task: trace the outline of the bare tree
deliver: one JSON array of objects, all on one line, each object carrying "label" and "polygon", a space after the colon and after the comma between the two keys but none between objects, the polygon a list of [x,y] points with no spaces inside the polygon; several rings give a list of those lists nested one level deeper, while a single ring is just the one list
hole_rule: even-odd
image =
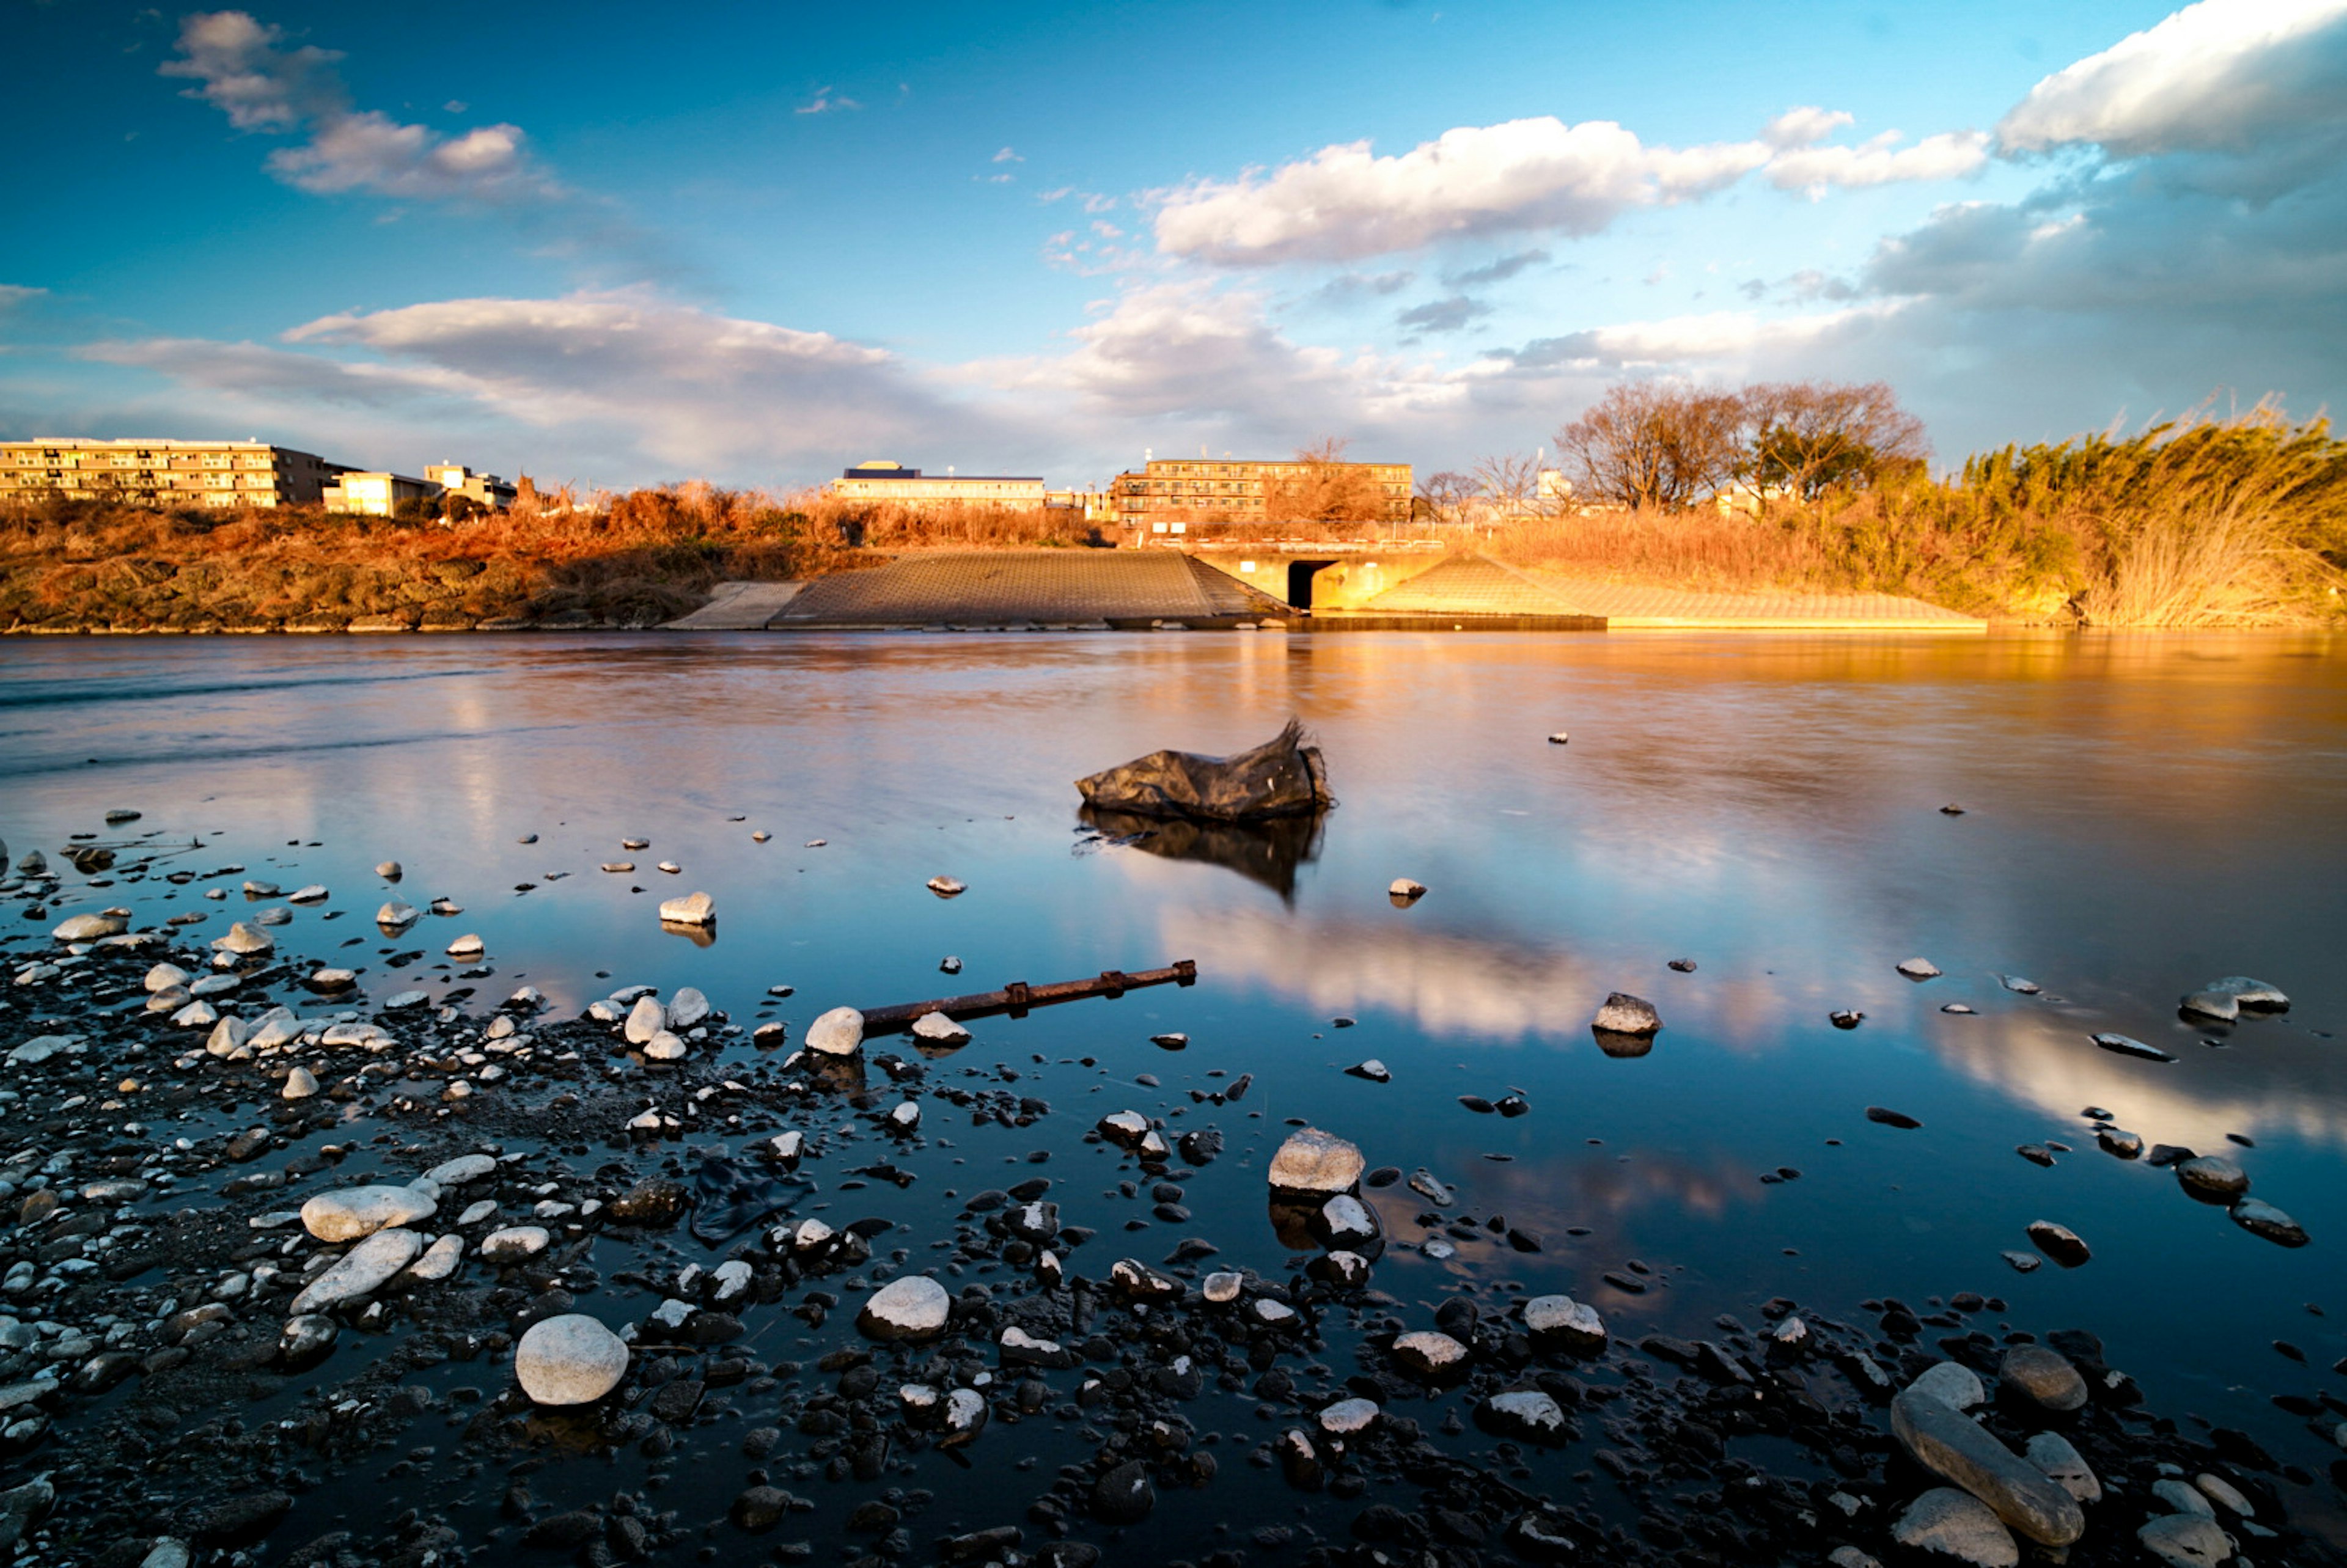
[{"label": "bare tree", "polygon": [[1522,517],[1534,510],[1539,487],[1539,460],[1533,456],[1508,454],[1482,457],[1475,465],[1474,475],[1481,494],[1491,501],[1502,518]]},{"label": "bare tree", "polygon": [[1747,388],[1743,395],[1752,441],[1742,467],[1745,477],[1760,490],[1779,488],[1810,501],[1830,487],[1869,486],[1887,466],[1920,463],[1930,453],[1922,421],[1901,410],[1888,384],[1768,383]]},{"label": "bare tree", "polygon": [[1384,516],[1384,498],[1365,466],[1346,463],[1342,457],[1349,443],[1340,438],[1327,437],[1296,452],[1294,460],[1301,471],[1279,482],[1266,500],[1271,517],[1336,522],[1375,521]]},{"label": "bare tree", "polygon": [[1478,493],[1477,482],[1469,476],[1454,471],[1444,470],[1427,476],[1419,482],[1415,508],[1434,523],[1453,524],[1464,521],[1467,508]]},{"label": "bare tree", "polygon": [[1655,382],[1631,382],[1614,384],[1589,410],[1557,434],[1560,460],[1575,470],[1576,488],[1593,497],[1642,508],[1677,509],[1717,492],[1734,476],[1744,455],[1745,404],[1737,395]]}]

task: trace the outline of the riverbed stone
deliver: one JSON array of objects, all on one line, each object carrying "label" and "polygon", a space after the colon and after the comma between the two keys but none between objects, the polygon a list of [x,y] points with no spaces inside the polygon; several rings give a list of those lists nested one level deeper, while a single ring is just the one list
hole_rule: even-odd
[{"label": "riverbed stone", "polygon": [[1415,1331],[1398,1336],[1392,1345],[1392,1353],[1397,1363],[1412,1375],[1430,1378],[1444,1378],[1463,1370],[1468,1358],[1467,1348],[1450,1336],[1438,1331]]},{"label": "riverbed stone", "polygon": [[2026,1227],[2029,1237],[2047,1257],[2063,1267],[2076,1267],[2090,1260],[2091,1253],[2086,1243],[2074,1231],[2055,1222],[2039,1220]]},{"label": "riverbed stone", "polygon": [[127,928],[127,921],[118,917],[99,914],[86,914],[71,917],[53,928],[52,935],[56,940],[71,943],[88,942],[124,932]]},{"label": "riverbed stone", "polygon": [[1379,1406],[1369,1399],[1356,1397],[1337,1401],[1323,1409],[1319,1413],[1318,1423],[1322,1430],[1330,1436],[1341,1438],[1364,1432],[1376,1423],[1381,1414]]},{"label": "riverbed stone", "polygon": [[1534,1297],[1525,1304],[1523,1317],[1527,1329],[1536,1340],[1553,1340],[1571,1348],[1590,1352],[1604,1350],[1608,1334],[1600,1315],[1592,1307],[1566,1295],[1549,1295]]},{"label": "riverbed stone", "polygon": [[420,917],[419,911],[401,900],[394,899],[385,902],[379,908],[375,919],[377,926],[395,931],[403,929],[415,923]]},{"label": "riverbed stone", "polygon": [[667,1027],[666,1007],[655,997],[648,994],[636,999],[627,1017],[623,1030],[623,1036],[629,1043],[641,1046],[648,1043]]},{"label": "riverbed stone", "polygon": [[1929,1368],[1909,1386],[1911,1389],[1937,1399],[1958,1410],[1968,1409],[1983,1402],[1987,1393],[1979,1377],[1961,1364],[1952,1361],[1942,1361]]},{"label": "riverbed stone", "polygon": [[2203,993],[2229,996],[2240,1009],[2257,1011],[2284,1011],[2291,1007],[2291,999],[2276,986],[2250,977],[2235,975],[2213,979],[2201,989]]},{"label": "riverbed stone", "polygon": [[1480,1401],[1474,1413],[1477,1425],[1501,1438],[1553,1445],[1567,1441],[1573,1430],[1555,1399],[1542,1390],[1520,1389],[1495,1393]]},{"label": "riverbed stone", "polygon": [[544,1251],[550,1242],[550,1235],[544,1227],[533,1225],[506,1227],[490,1233],[483,1238],[477,1252],[485,1261],[504,1262],[534,1255]]},{"label": "riverbed stone", "polygon": [[2139,1527],[2137,1539],[2157,1560],[2174,1568],[2204,1568],[2228,1561],[2232,1555],[2232,1542],[2214,1519],[2187,1512],[2159,1516]]},{"label": "riverbed stone", "polygon": [[2254,1517],[2254,1505],[2238,1488],[2223,1478],[2209,1472],[2200,1472],[2194,1477],[2194,1486],[2209,1500],[2240,1519]]},{"label": "riverbed stone", "polygon": [[864,1019],[860,1011],[848,1006],[831,1009],[817,1017],[807,1030],[805,1041],[807,1048],[821,1054],[844,1057],[853,1055],[860,1050],[864,1037]]},{"label": "riverbed stone", "polygon": [[472,1153],[455,1157],[436,1165],[425,1173],[426,1178],[444,1189],[469,1184],[495,1174],[497,1164],[496,1158],[485,1153]]},{"label": "riverbed stone", "polygon": [[1917,957],[1900,961],[1896,966],[1897,971],[1902,976],[1911,980],[1921,981],[1939,977],[1942,971],[1928,958]]},{"label": "riverbed stone", "polygon": [[942,1283],[925,1276],[903,1276],[874,1292],[858,1314],[858,1327],[869,1337],[886,1341],[918,1341],[935,1337],[945,1330],[950,1314],[950,1299]]},{"label": "riverbed stone", "polygon": [[1998,1372],[2004,1387],[2015,1390],[2043,1409],[2058,1413],[2070,1413],[2086,1406],[2089,1393],[2084,1377],[2067,1358],[2046,1346],[2025,1344],[2006,1350]]},{"label": "riverbed stone", "polygon": [[424,1246],[424,1238],[415,1231],[395,1227],[377,1231],[364,1239],[302,1291],[292,1303],[292,1316],[313,1312],[373,1294],[415,1260]]},{"label": "riverbed stone", "polygon": [[281,1090],[281,1097],[289,1101],[308,1099],[317,1094],[320,1089],[319,1080],[308,1069],[298,1064],[289,1071]]},{"label": "riverbed stone", "polygon": [[629,1346],[617,1335],[593,1317],[574,1313],[548,1317],[531,1326],[523,1335],[515,1351],[514,1370],[525,1394],[537,1405],[559,1407],[589,1404],[602,1399],[617,1387],[625,1375],[630,1360]]},{"label": "riverbed stone", "polygon": [[2172,1512],[2214,1519],[2214,1506],[2206,1495],[2182,1480],[2169,1477],[2155,1480],[2151,1488],[2154,1497]]},{"label": "riverbed stone", "polygon": [[402,1226],[433,1215],[437,1205],[433,1196],[414,1187],[369,1185],[318,1194],[302,1205],[302,1222],[310,1234],[322,1241],[337,1242],[358,1239],[388,1227]]},{"label": "riverbed stone", "polygon": [[2097,1502],[2103,1495],[2100,1481],[2087,1462],[2065,1436],[2052,1431],[2034,1435],[2026,1443],[2024,1457],[2083,1504]]},{"label": "riverbed stone", "polygon": [[2015,1568],[2020,1561],[2019,1548],[2006,1526],[1987,1505],[1966,1492],[1951,1488],[1937,1488],[1922,1494],[1903,1510],[1892,1526],[1892,1536],[1899,1543],[1917,1550],[1949,1556],[1979,1568]]},{"label": "riverbed stone", "polygon": [[911,1031],[917,1039],[934,1045],[955,1045],[966,1043],[971,1039],[970,1031],[941,1011],[932,1010],[921,1015],[912,1025]]},{"label": "riverbed stone", "polygon": [[1275,1155],[1268,1173],[1268,1184],[1276,1191],[1307,1194],[1334,1194],[1352,1192],[1366,1167],[1360,1149],[1348,1140],[1315,1128],[1306,1127],[1290,1135]]},{"label": "riverbed stone", "polygon": [[1933,1473],[1956,1483],[1989,1505],[2004,1522],[2042,1544],[2061,1548],[2079,1539],[2085,1520],[2075,1499],[2040,1471],[2006,1449],[2000,1441],[1949,1403],[1911,1387],[1891,1402],[1892,1432],[1916,1460]]}]

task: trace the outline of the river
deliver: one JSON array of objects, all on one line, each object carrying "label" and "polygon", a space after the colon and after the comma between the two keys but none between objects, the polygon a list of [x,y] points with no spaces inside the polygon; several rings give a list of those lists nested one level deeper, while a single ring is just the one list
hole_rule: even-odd
[{"label": "river", "polygon": [[[1261,1171],[1290,1117],[1342,1133],[1375,1164],[1425,1167],[1459,1189],[1459,1210],[1540,1237],[1537,1254],[1481,1241],[1431,1258],[1407,1186],[1368,1192],[1389,1239],[1375,1281],[1412,1323],[1460,1284],[1571,1293],[1600,1308],[1618,1343],[1657,1332],[1696,1338],[1779,1296],[1835,1315],[1895,1296],[1923,1313],[1967,1290],[2001,1300],[1973,1327],[2090,1328],[2157,1411],[2243,1430],[2315,1481],[2280,1488],[2299,1525],[2342,1538],[2322,1431],[2270,1400],[2333,1391],[2347,1348],[2347,645],[2320,637],[2239,636],[678,635],[12,641],[0,656],[0,835],[17,856],[92,832],[133,846],[201,842],[176,864],[333,890],[274,932],[281,946],[357,967],[424,948],[398,982],[443,992],[458,979],[438,950],[462,931],[487,942],[485,997],[535,984],[565,1017],[623,984],[699,988],[743,1025],[963,991],[1196,960],[1198,981],[988,1021],[936,1073],[1011,1065],[1060,1112],[1031,1128],[975,1127],[933,1101],[912,1186],[854,1195],[920,1235],[1041,1143],[1064,1211],[1102,1233],[1070,1264],[1098,1276],[1128,1245],[1153,1264],[1179,1235],[1209,1237],[1222,1266],[1282,1274],[1292,1255],[1266,1221]],[[1293,713],[1317,737],[1340,804],[1311,833],[1191,842],[1090,832],[1070,781],[1158,746],[1221,753],[1265,739]],[[1169,1116],[1244,1071],[1253,1095],[1223,1113],[1232,1153],[1187,1182],[1188,1223],[1120,1235],[1133,1205],[1085,1173],[1078,1135],[1111,1110]],[[2186,1194],[2172,1173],[2098,1149],[2087,1107],[2144,1139],[2229,1156],[2313,1241],[2276,1246]],[[92,889],[69,871],[48,917],[122,904],[138,925],[212,904],[155,877]],[[2218,976],[2248,974],[2289,993],[2289,1011],[2219,1026],[2179,1018],[2178,998]],[[1613,990],[1650,999],[1666,1026],[1643,1056],[1601,1050],[1589,1020]],[[2086,1237],[2090,1263],[2014,1271],[2038,1219]],[[662,932],[652,906],[694,889],[716,899],[713,942]],[[463,906],[391,943],[366,918],[386,897]],[[658,1301],[610,1285],[581,1307],[620,1321]],[[47,917],[7,933],[12,967],[50,948]],[[2176,1058],[2162,1063],[2098,1050],[2096,1032],[2127,1034]],[[1460,1102],[1514,1093],[1528,1114],[1480,1114]],[[1160,1551],[1207,1550],[1160,1512]],[[1407,876],[1430,891],[1399,908],[1386,886]],[[1916,957],[1942,972],[1917,984],[1894,968]],[[2043,1166],[2015,1149],[2066,1143]],[[1391,1082],[1347,1075],[1372,1058]]]}]

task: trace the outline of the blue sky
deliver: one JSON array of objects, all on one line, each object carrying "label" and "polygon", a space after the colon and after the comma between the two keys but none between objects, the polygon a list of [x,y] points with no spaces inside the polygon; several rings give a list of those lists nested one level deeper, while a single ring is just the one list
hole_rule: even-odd
[{"label": "blue sky", "polygon": [[37,171],[0,237],[0,434],[254,436],[409,473],[444,456],[558,482],[618,486],[694,477],[787,488],[866,456],[1097,484],[1150,450],[1276,455],[1327,435],[1429,471],[1537,446],[1616,378],[1887,380],[1929,424],[1940,458],[2270,392],[2311,414],[2347,383],[2347,0],[1921,6],[1740,4],[958,6],[288,5],[187,14],[57,0],[12,7],[13,79],[0,121],[19,169]]}]

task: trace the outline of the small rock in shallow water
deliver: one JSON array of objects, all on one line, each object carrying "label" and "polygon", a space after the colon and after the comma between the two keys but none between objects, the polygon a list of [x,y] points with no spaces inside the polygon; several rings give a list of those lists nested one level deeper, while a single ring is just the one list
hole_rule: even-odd
[{"label": "small rock in shallow water", "polygon": [[1345,1070],[1348,1075],[1379,1083],[1390,1082],[1391,1074],[1382,1062],[1375,1059],[1368,1059]]},{"label": "small rock in shallow water", "polygon": [[911,1026],[911,1032],[917,1039],[934,1044],[966,1044],[971,1038],[969,1030],[942,1012],[933,1010],[920,1016]]},{"label": "small rock in shallow water", "polygon": [[1399,906],[1409,906],[1423,897],[1427,891],[1426,886],[1409,877],[1396,878],[1389,886],[1389,898]]},{"label": "small rock in shallow water", "polygon": [[714,900],[707,892],[696,892],[688,896],[663,901],[659,907],[659,917],[663,923],[693,926],[705,926],[715,923]]},{"label": "small rock in shallow water", "polygon": [[2174,1062],[2174,1056],[2130,1037],[2114,1032],[2097,1032],[2089,1037],[2097,1047],[2117,1054],[2162,1062]]},{"label": "small rock in shallow water", "polygon": [[2000,1254],[2004,1260],[2017,1272],[2025,1274],[2034,1272],[2041,1266],[2041,1259],[2034,1255],[2007,1249]]},{"label": "small rock in shallow water", "polygon": [[1342,1438],[1368,1430],[1378,1419],[1381,1412],[1376,1402],[1364,1398],[1352,1398],[1335,1402],[1321,1410],[1318,1419],[1322,1430],[1331,1436]]},{"label": "small rock in shallow water", "polygon": [[627,1344],[597,1319],[583,1314],[566,1314],[539,1320],[524,1333],[514,1353],[515,1373],[526,1395],[537,1405],[562,1407],[592,1403],[609,1394],[624,1378],[630,1356]]},{"label": "small rock in shallow water", "polygon": [[2243,1195],[2250,1190],[2250,1179],[2236,1163],[2219,1156],[2198,1156],[2178,1163],[2173,1168],[2180,1183],[2196,1194],[2227,1202]]},{"label": "small rock in shallow water", "polygon": [[384,880],[396,882],[403,877],[403,867],[399,862],[391,860],[377,864],[374,868],[375,874]]},{"label": "small rock in shallow water", "polygon": [[1601,1034],[1616,1034],[1640,1037],[1652,1036],[1664,1027],[1652,1003],[1634,995],[1617,991],[1610,993],[1593,1020],[1592,1030]]},{"label": "small rock in shallow water", "polygon": [[2288,1247],[2297,1247],[2308,1245],[2309,1234],[2291,1216],[2270,1204],[2255,1198],[2244,1198],[2231,1207],[2230,1215],[2234,1223],[2268,1240]]},{"label": "small rock in shallow water", "polygon": [[966,885],[950,876],[940,876],[930,878],[927,884],[928,890],[941,898],[951,898],[966,891]]},{"label": "small rock in shallow water", "polygon": [[1569,1440],[1573,1430],[1553,1396],[1536,1389],[1516,1389],[1491,1395],[1478,1404],[1473,1416],[1479,1426],[1499,1437],[1543,1444],[1560,1444]]},{"label": "small rock in shallow water", "polygon": [[1536,1296],[1525,1304],[1523,1316],[1526,1327],[1536,1341],[1553,1341],[1576,1349],[1594,1352],[1604,1348],[1607,1332],[1597,1311],[1564,1294]]},{"label": "small rock in shallow water", "polygon": [[2089,1394],[2084,1377],[2065,1357],[2045,1346],[2024,1344],[2006,1350],[1999,1368],[2000,1380],[2006,1389],[2014,1389],[2046,1410],[2065,1414],[2084,1408]]},{"label": "small rock in shallow water", "polygon": [[390,900],[381,906],[375,917],[376,923],[386,930],[397,931],[414,924],[420,918],[419,913],[411,906],[398,900]]},{"label": "small rock in shallow water", "polygon": [[1896,967],[1897,972],[1911,980],[1921,981],[1939,977],[1942,973],[1941,969],[1929,959],[1918,957],[1900,961]]},{"label": "small rock in shallow water", "polygon": [[1295,1132],[1281,1145],[1269,1168],[1268,1184],[1277,1191],[1327,1195],[1352,1191],[1366,1166],[1358,1146],[1333,1134],[1308,1126]]},{"label": "small rock in shallow water", "polygon": [[1906,1113],[1883,1106],[1869,1106],[1865,1113],[1867,1120],[1881,1124],[1905,1130],[1919,1130],[1923,1125],[1919,1120]]},{"label": "small rock in shallow water", "polygon": [[1855,1029],[1867,1016],[1861,1011],[1851,1009],[1838,1009],[1829,1013],[1829,1022],[1838,1029],[1847,1030]]},{"label": "small rock in shallow water", "polygon": [[2031,1224],[2026,1229],[2030,1238],[2048,1258],[2064,1267],[2076,1267],[2090,1260],[2091,1253],[2086,1245],[2075,1232],[2056,1223],[2041,1220]]},{"label": "small rock in shallow water", "polygon": [[316,1095],[320,1087],[317,1078],[306,1068],[297,1065],[289,1071],[281,1091],[282,1098],[291,1101],[306,1099]]},{"label": "small rock in shallow water", "polygon": [[926,1276],[903,1276],[875,1291],[858,1314],[857,1326],[868,1337],[887,1341],[917,1341],[935,1337],[946,1329],[951,1303],[943,1285]]},{"label": "small rock in shallow water", "polygon": [[291,1310],[295,1317],[372,1295],[413,1262],[425,1246],[422,1236],[403,1227],[377,1231],[355,1245],[338,1262],[316,1277],[293,1300]]},{"label": "small rock in shallow water", "polygon": [[1985,1401],[1986,1391],[1979,1378],[1968,1368],[1953,1361],[1942,1361],[1929,1368],[1910,1384],[1910,1389],[1940,1400],[1958,1410],[1968,1409]]}]

